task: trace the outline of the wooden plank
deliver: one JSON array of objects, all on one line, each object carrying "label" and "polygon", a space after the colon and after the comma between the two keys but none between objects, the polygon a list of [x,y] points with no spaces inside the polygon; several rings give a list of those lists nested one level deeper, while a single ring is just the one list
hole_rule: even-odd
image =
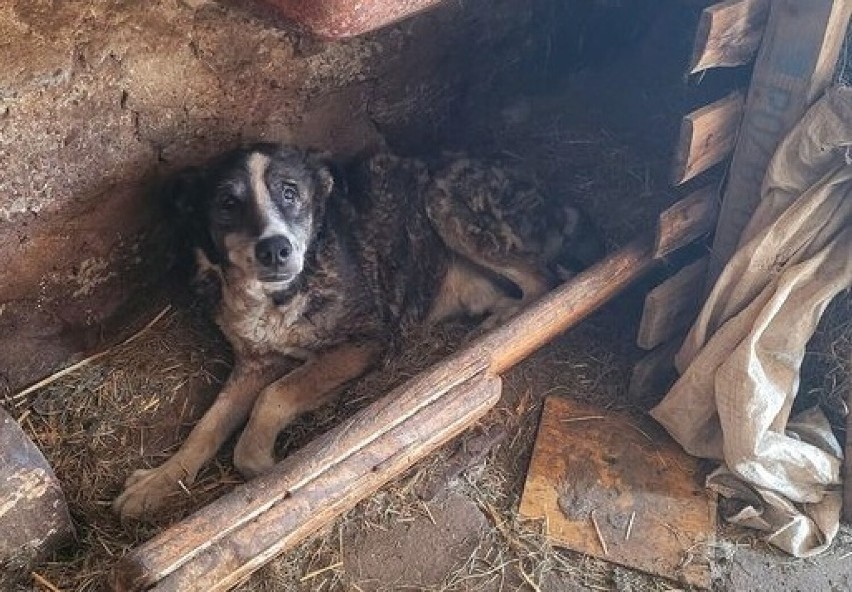
[{"label": "wooden plank", "polygon": [[751,62],[758,50],[768,16],[769,0],[733,0],[712,5],[704,9],[700,17],[689,72],[694,73],[713,67],[729,67],[743,65]]},{"label": "wooden plank", "polygon": [[708,272],[709,285],[713,283],[736,249],[741,234],[760,200],[760,190],[767,166],[779,143],[808,107],[824,90],[832,78],[852,10],[852,3],[848,0],[776,0],[771,3],[769,19],[755,65],[738,141],[729,172],[713,247],[713,255]]},{"label": "wooden plank", "polygon": [[694,550],[712,545],[715,534],[716,503],[714,498],[699,481],[699,460],[689,456],[648,418],[616,413],[551,395],[546,400],[520,506],[520,515],[529,519],[544,519],[547,536],[554,544],[626,566],[705,588],[711,584],[708,562],[688,561]]},{"label": "wooden plank", "polygon": [[743,113],[744,99],[742,92],[736,91],[711,104],[698,109],[684,117],[682,121],[672,174],[672,185],[679,185],[696,176],[722,161],[733,151],[741,118]]},{"label": "wooden plank", "polygon": [[704,285],[709,257],[705,257],[685,267],[649,292],[645,300],[636,344],[643,349],[650,350],[665,342],[689,326],[695,318],[701,305],[704,292]]},{"label": "wooden plank", "polygon": [[710,233],[716,225],[718,213],[718,193],[716,187],[709,185],[700,189],[672,205],[660,215],[655,242],[654,253],[655,258],[662,258]]},{"label": "wooden plank", "polygon": [[[638,239],[575,277],[528,307],[502,326],[487,333],[463,349],[410,380],[278,464],[270,473],[248,482],[128,553],[113,571],[112,583],[114,590],[170,589],[178,581],[188,591],[215,590],[193,576],[212,569],[210,561],[221,561],[222,568],[215,571],[218,579],[227,583],[256,569],[275,555],[292,547],[296,542],[379,487],[385,474],[394,475],[399,467],[407,468],[417,460],[410,451],[415,444],[402,440],[397,428],[423,435],[421,411],[444,400],[459,385],[482,373],[500,374],[567,329],[581,321],[656,266],[651,239]],[[369,463],[379,440],[396,449],[392,461],[372,464],[370,471],[378,476],[356,487],[351,484],[354,463]],[[674,228],[670,240],[675,244],[694,231],[687,223]],[[471,416],[479,412],[477,397],[489,392],[476,389],[463,398],[472,399]],[[465,415],[458,408],[446,418],[447,430]],[[332,482],[343,492],[352,490],[351,498],[331,495]],[[444,420],[435,420],[423,437],[438,431]],[[284,541],[267,548],[260,548],[272,539]]]},{"label": "wooden plank", "polygon": [[675,357],[683,341],[683,335],[679,335],[665,344],[658,347],[650,352],[634,365],[628,387],[628,399],[634,403],[640,403],[645,407],[660,401],[677,379],[678,375],[675,366]]}]

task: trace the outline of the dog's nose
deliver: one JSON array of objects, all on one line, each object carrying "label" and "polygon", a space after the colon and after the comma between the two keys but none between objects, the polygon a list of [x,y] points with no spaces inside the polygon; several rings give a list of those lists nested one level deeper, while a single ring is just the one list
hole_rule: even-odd
[{"label": "dog's nose", "polygon": [[255,256],[259,263],[266,267],[272,267],[285,263],[292,251],[292,246],[289,240],[283,235],[276,235],[259,240],[255,247]]}]

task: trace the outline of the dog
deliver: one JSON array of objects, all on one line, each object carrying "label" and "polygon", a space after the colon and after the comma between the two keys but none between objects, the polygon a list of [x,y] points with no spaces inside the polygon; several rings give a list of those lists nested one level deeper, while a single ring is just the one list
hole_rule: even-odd
[{"label": "dog", "polygon": [[[259,143],[226,153],[205,166],[184,171],[174,182],[173,205],[183,223],[181,234],[195,242],[198,273],[215,287],[215,320],[234,350],[235,366],[217,398],[176,453],[159,467],[133,472],[112,508],[123,517],[141,517],[162,507],[180,487],[191,484],[200,469],[241,425],[246,424],[233,453],[235,467],[248,479],[271,469],[276,435],[299,415],[327,403],[348,383],[367,372],[409,328],[461,316],[482,318],[485,327],[499,324],[558,283],[603,256],[603,242],[585,213],[567,201],[549,196],[518,172],[479,160],[455,157],[434,165],[384,152],[338,167],[319,154],[284,145]],[[288,372],[294,358],[303,363]]]}]

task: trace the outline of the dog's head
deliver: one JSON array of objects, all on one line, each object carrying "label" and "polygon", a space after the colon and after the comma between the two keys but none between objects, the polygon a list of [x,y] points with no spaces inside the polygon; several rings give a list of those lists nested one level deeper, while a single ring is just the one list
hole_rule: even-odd
[{"label": "dog's head", "polygon": [[228,270],[236,271],[244,279],[260,282],[265,292],[272,293],[286,289],[303,270],[307,254],[335,182],[330,170],[318,155],[290,147],[273,144],[256,144],[227,153],[206,167],[187,170],[178,176],[173,193],[176,210],[187,224],[187,229],[210,262]]}]

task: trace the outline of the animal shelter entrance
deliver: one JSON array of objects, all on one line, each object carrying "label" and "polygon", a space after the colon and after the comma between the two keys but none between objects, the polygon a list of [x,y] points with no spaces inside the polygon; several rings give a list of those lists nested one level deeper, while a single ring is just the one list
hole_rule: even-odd
[{"label": "animal shelter entrance", "polygon": [[[0,150],[7,165],[0,178],[0,446],[0,585],[5,590],[532,590],[821,589],[848,585],[852,532],[840,520],[840,481],[852,362],[852,315],[842,254],[848,232],[848,101],[849,1],[821,0],[805,8],[785,1],[596,0],[355,2],[164,0],[150,3],[7,2],[0,10],[0,28],[11,41],[0,47]],[[390,350],[362,376],[344,372],[360,353],[329,357],[310,380],[342,386],[342,394],[296,418],[275,439],[275,467],[252,479],[240,474],[241,436],[230,437],[197,474],[176,472],[169,495],[128,508],[125,493],[177,456],[245,358],[232,331],[212,319],[224,292],[207,275],[190,288],[193,271],[232,267],[237,206],[268,248],[239,246],[270,269],[303,249],[309,272],[319,231],[301,240],[293,213],[307,186],[352,209],[324,210],[317,217],[342,215],[337,253],[385,252],[375,283],[398,290],[378,317],[404,319],[398,310],[417,302],[420,322],[435,311],[435,293],[468,314],[387,333]],[[699,367],[730,316],[764,319],[787,285],[806,314],[782,316],[785,354],[802,345],[790,398],[772,418],[764,407],[704,406],[680,398],[708,388]],[[711,446],[716,422],[744,414],[747,435],[762,417],[827,462],[800,500],[790,488],[742,478],[760,459],[735,463]],[[515,250],[496,267],[483,253],[509,244],[555,254],[544,293],[530,302]],[[423,218],[407,218],[382,252],[372,237],[424,194]],[[293,348],[273,384],[316,361],[317,352]],[[423,267],[446,248],[439,277],[408,278],[401,260]],[[217,200],[214,214],[173,198],[191,186]],[[317,305],[353,310],[339,288],[362,280],[345,276]],[[384,158],[400,164],[408,177],[363,177],[360,162],[373,174]],[[736,339],[772,352],[753,322]],[[465,197],[442,215],[434,194],[452,190]],[[276,311],[300,289],[298,281],[269,295]],[[397,195],[397,207],[373,208],[362,196]],[[274,173],[289,157],[310,181]],[[327,319],[306,305],[298,312],[319,327]],[[706,423],[688,423],[685,407],[706,412]],[[247,380],[267,388],[257,364]],[[605,254],[585,246],[590,236],[606,245]],[[830,147],[794,157],[796,147]],[[741,378],[736,361],[717,362]],[[279,223],[275,240],[260,226]]]}]

